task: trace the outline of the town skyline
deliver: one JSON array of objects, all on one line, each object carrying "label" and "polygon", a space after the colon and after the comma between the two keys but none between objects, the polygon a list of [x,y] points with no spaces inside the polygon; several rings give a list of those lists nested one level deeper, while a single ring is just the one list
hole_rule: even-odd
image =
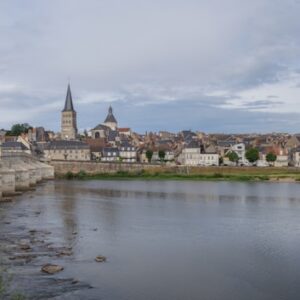
[{"label": "town skyline", "polygon": [[198,130],[208,132],[240,133],[253,132],[283,132],[298,133],[300,126],[300,88],[299,55],[300,45],[298,34],[300,29],[298,20],[299,2],[291,0],[282,2],[269,0],[245,2],[232,0],[221,3],[217,1],[162,1],[141,2],[134,0],[119,3],[117,7],[110,1],[66,1],[63,6],[60,1],[45,1],[41,3],[30,0],[21,4],[16,1],[3,1],[0,5],[0,35],[2,43],[0,49],[0,128],[9,128],[13,123],[24,122],[58,131],[59,117],[57,113],[61,108],[67,80],[70,76],[74,97],[74,101],[79,114],[78,125],[80,130],[91,127],[102,119],[109,105],[113,106],[121,124],[126,124],[138,132],[165,130],[176,132],[183,129]]}]

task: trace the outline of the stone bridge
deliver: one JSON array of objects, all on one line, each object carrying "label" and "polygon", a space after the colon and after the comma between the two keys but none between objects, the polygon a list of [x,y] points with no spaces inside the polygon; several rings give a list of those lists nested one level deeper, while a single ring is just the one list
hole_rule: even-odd
[{"label": "stone bridge", "polygon": [[38,159],[26,153],[2,153],[0,160],[0,198],[20,194],[20,192],[33,189],[37,184],[43,180],[52,179],[54,178],[54,168],[48,164],[40,162]]}]

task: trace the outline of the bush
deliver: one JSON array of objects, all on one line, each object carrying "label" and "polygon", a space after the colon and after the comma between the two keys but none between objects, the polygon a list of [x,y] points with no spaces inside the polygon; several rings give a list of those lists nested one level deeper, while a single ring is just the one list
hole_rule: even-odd
[{"label": "bush", "polygon": [[65,176],[67,180],[68,179],[69,180],[74,179],[74,174],[72,172],[68,171]]},{"label": "bush", "polygon": [[77,175],[76,177],[79,179],[83,179],[86,178],[87,175],[85,171],[81,170],[80,171]]}]

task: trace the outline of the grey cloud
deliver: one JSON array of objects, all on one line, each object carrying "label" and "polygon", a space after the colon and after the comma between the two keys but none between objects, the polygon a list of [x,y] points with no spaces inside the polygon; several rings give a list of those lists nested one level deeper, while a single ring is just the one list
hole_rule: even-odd
[{"label": "grey cloud", "polygon": [[[138,129],[155,129],[159,126],[173,128],[202,126],[208,129],[235,131],[240,123],[242,130],[263,129],[264,123],[258,121],[262,114],[249,111],[255,108],[267,108],[273,105],[283,105],[284,101],[270,101],[276,94],[266,100],[259,98],[244,103],[244,112],[238,111],[239,116],[234,122],[227,109],[219,108],[231,98],[239,99],[237,95],[241,91],[268,83],[280,82],[292,72],[299,72],[300,33],[299,3],[293,0],[255,0],[251,1],[231,0],[225,1],[209,0],[199,1],[193,0],[181,1],[177,0],[151,1],[130,0],[126,1],[104,0],[65,0],[25,1],[12,0],[0,2],[0,107],[0,125],[9,127],[16,119],[3,118],[7,111],[15,111],[29,122],[58,130],[60,108],[63,104],[67,80],[70,76],[74,98],[82,127],[90,127],[98,122],[99,116],[105,114],[108,103],[112,103],[120,113],[123,123]],[[1,83],[17,85],[18,90],[1,92]],[[225,90],[227,95],[215,96],[206,96],[217,90]],[[278,128],[276,121],[271,121],[269,127]],[[206,116],[216,116],[213,122]],[[256,123],[243,121],[255,119]]]}]

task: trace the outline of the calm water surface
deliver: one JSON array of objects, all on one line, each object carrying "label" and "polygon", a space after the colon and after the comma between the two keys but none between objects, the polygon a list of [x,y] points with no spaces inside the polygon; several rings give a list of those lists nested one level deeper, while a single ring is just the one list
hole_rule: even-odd
[{"label": "calm water surface", "polygon": [[[128,299],[132,300],[149,299],[220,299],[224,300],[243,299],[300,299],[300,185],[284,183],[250,183],[151,181],[54,181],[40,187],[32,199],[24,195],[22,201],[18,201],[12,209],[38,210],[42,213],[36,218],[19,218],[18,222],[32,228],[43,228],[51,230],[55,242],[73,245],[74,256],[64,262],[65,270],[57,276],[64,277],[75,277],[90,284],[95,288],[78,292],[74,295],[61,299]],[[109,262],[101,264],[95,262],[94,258],[100,254],[107,256]]]}]

